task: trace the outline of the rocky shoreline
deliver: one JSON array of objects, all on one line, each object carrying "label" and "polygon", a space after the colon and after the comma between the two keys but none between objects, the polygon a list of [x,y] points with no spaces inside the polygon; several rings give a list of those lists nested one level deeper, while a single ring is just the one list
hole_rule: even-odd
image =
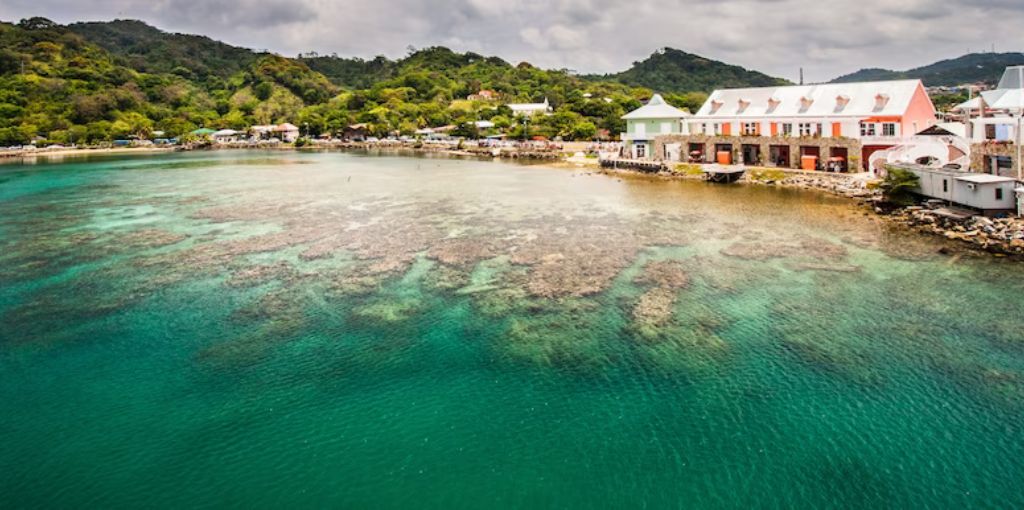
[{"label": "rocky shoreline", "polygon": [[989,218],[982,216],[961,217],[947,214],[942,209],[930,209],[919,205],[898,209],[887,215],[892,221],[908,226],[918,231],[942,236],[953,241],[958,241],[999,256],[1010,256],[1024,260],[1024,218]]},{"label": "rocky shoreline", "polygon": [[[999,257],[1010,257],[1024,261],[1024,218],[990,218],[980,215],[955,214],[942,207],[928,207],[920,205],[905,207],[894,207],[885,203],[882,194],[873,181],[846,174],[836,174],[787,170],[768,168],[752,168],[736,183],[748,185],[770,186],[819,191],[855,200],[886,221],[919,232],[943,237],[964,247],[989,253]],[[664,179],[704,180],[705,176],[697,165],[678,165],[653,174],[631,169],[602,169],[600,173],[609,174],[623,173],[652,175]],[[952,252],[944,248],[940,252]]]}]

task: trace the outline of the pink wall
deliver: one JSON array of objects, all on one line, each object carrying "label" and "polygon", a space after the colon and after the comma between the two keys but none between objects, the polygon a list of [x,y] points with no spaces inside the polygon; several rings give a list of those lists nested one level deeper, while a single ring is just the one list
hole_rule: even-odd
[{"label": "pink wall", "polygon": [[901,133],[905,136],[911,136],[937,123],[936,110],[922,84],[918,83],[917,87],[908,107],[902,117]]}]

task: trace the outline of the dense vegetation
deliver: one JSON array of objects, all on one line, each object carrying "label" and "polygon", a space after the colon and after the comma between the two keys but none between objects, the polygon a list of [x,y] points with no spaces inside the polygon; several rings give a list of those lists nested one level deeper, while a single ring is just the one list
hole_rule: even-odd
[{"label": "dense vegetation", "polygon": [[601,79],[608,79],[634,86],[644,87],[660,91],[678,93],[695,92],[710,92],[717,88],[731,88],[788,85],[790,82],[736,66],[709,59],[672,48],[665,48],[656,52],[645,60],[634,63],[629,70],[617,74],[595,77]]},{"label": "dense vegetation", "polygon": [[953,59],[944,60],[925,66],[905,71],[897,71],[874,68],[861,70],[835,79],[833,83],[903,79],[921,79],[926,86],[954,86],[963,84],[980,82],[995,85],[999,80],[1007,66],[1024,64],[1024,53],[972,53]]},{"label": "dense vegetation", "polygon": [[[524,126],[514,120],[504,101],[550,101],[555,113],[531,120],[528,134],[584,140],[622,130],[621,114],[639,106],[653,92],[608,81],[588,81],[564,71],[541,70],[525,63],[514,66],[500,59],[434,47],[414,52],[397,62],[382,58],[367,61],[315,56],[294,59],[237,48],[202,37],[164,33],[138,21],[60,25],[39,17],[14,23],[0,23],[0,146],[23,144],[37,138],[41,143],[90,143],[145,136],[161,130],[168,136],[180,136],[200,127],[242,129],[255,124],[293,122],[313,134],[337,132],[354,123],[366,123],[373,134],[411,133],[418,128],[457,125],[463,135],[476,135],[471,121],[488,119],[514,136],[523,136]],[[469,101],[466,97],[483,89],[494,90],[501,96],[499,101]],[[690,97],[688,107],[695,108],[700,102]]]}]

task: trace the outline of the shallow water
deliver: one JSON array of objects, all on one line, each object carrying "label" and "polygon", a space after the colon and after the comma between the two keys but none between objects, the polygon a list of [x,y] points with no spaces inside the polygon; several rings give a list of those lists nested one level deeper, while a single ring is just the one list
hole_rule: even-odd
[{"label": "shallow water", "polygon": [[0,473],[0,496],[5,507],[370,507],[374,508],[627,507],[1004,507],[1024,507],[1024,267],[977,255],[938,256],[941,241],[895,230],[842,199],[801,191],[591,175],[583,171],[471,161],[336,154],[220,152],[0,166]]}]

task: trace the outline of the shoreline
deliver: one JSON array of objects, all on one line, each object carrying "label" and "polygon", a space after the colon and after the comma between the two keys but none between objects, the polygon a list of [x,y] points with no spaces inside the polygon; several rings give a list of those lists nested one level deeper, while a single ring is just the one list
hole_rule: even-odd
[{"label": "shoreline", "polygon": [[[958,246],[997,257],[1024,261],[1024,218],[989,218],[979,215],[960,217],[947,214],[941,208],[931,209],[917,205],[906,207],[885,206],[880,192],[864,174],[838,174],[766,167],[749,167],[734,185],[747,185],[816,191],[853,200],[866,209],[864,214],[872,214],[890,224],[907,228],[915,232],[942,237]],[[0,153],[0,158],[11,161],[99,155],[157,154],[179,152],[234,150],[260,150],[305,152],[362,151],[403,155],[416,154],[495,161],[499,160],[526,161],[567,169],[591,169],[594,173],[611,176],[618,175],[643,176],[664,180],[706,180],[701,165],[677,163],[669,171],[647,172],[630,168],[603,168],[597,158],[572,155],[561,149],[536,150],[519,148],[458,148],[440,144],[422,144],[418,146],[404,142],[377,144],[357,142],[334,142],[300,147],[289,145],[264,146],[232,145],[197,148],[165,147],[147,147],[44,150],[14,154]]]},{"label": "shoreline", "polygon": [[52,150],[42,149],[34,151],[0,151],[0,159],[13,160],[24,160],[29,159],[76,156],[100,155],[157,154],[175,152],[180,149],[173,147],[123,147],[121,148],[89,148],[55,149]]}]

